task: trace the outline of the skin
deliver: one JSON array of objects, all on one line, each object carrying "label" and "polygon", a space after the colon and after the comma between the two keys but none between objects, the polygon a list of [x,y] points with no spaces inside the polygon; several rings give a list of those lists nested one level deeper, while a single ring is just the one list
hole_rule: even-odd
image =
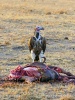
[{"label": "skin", "polygon": [[[24,66],[26,67],[22,67],[20,68],[28,72],[29,73],[27,77],[27,74],[26,77],[24,73],[24,76],[17,80],[17,79],[14,81],[20,81],[25,80],[27,82],[32,82],[38,80],[42,81],[41,82],[45,81],[44,82],[51,80],[55,80],[62,81],[65,83],[74,83],[75,85],[75,76],[70,73],[71,72],[66,72],[66,71],[58,67],[48,65],[48,66],[40,62],[36,62],[32,63],[28,65]],[[8,81],[11,79],[7,77],[7,79],[2,80],[1,78],[0,81],[1,85],[2,83],[1,82],[9,80]],[[63,73],[65,75],[60,75],[60,73]],[[11,74],[13,75],[12,72]],[[11,81],[13,81],[12,79]]]}]

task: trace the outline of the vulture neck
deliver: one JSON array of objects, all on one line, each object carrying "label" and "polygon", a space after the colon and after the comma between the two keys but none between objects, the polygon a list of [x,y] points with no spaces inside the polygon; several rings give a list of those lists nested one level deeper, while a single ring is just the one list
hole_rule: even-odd
[{"label": "vulture neck", "polygon": [[39,31],[35,31],[34,34],[36,39],[39,40],[41,38],[40,33]]}]

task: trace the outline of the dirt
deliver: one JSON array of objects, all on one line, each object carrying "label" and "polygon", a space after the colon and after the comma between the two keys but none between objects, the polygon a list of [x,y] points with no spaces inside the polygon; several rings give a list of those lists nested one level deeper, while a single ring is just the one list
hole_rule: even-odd
[{"label": "dirt", "polygon": [[[70,72],[73,74],[75,74],[75,1],[73,0],[39,0],[30,0],[32,1],[26,0],[4,0],[0,1],[0,78],[1,78],[8,75],[11,69],[14,69],[16,66],[21,65],[23,66],[27,64],[32,62],[32,60],[30,56],[30,53],[28,49],[28,41],[30,37],[34,34],[34,30],[35,26],[39,25],[44,27],[45,31],[41,31],[41,35],[45,37],[47,41],[47,46],[45,54],[47,61],[46,59],[46,64],[55,65],[53,66],[58,66],[65,69],[65,70]],[[75,86],[72,84],[67,85],[61,82],[62,83],[56,82],[49,82],[47,83],[34,83],[30,84],[22,83],[5,84],[4,86],[0,86],[0,96],[1,100],[48,100],[75,100]]]}]

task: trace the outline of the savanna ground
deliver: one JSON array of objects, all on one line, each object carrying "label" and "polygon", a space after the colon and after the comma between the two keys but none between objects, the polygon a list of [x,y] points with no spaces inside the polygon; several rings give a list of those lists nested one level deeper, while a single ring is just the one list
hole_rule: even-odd
[{"label": "savanna ground", "polygon": [[[69,71],[74,74],[75,74],[75,1],[73,0],[0,0],[0,78],[1,78],[8,75],[10,70],[15,68],[19,64],[24,66],[25,65],[32,62],[30,55],[30,53],[28,49],[28,45],[27,45],[29,38],[33,35],[34,29],[34,28],[36,25],[40,25],[44,27],[46,29],[40,33],[46,37],[47,43],[47,47],[45,55],[47,59],[46,64],[55,65],[55,66],[59,66],[67,71]],[[51,84],[50,82],[46,83],[34,83],[30,84],[22,83],[7,83],[2,86],[0,86],[0,99],[3,100],[75,100],[75,86],[72,84],[67,85],[61,82],[60,83],[55,82]]]}]

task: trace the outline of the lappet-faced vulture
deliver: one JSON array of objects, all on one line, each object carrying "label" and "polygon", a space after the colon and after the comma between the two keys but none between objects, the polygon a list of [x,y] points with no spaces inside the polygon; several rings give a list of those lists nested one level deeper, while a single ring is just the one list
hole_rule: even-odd
[{"label": "lappet-faced vulture", "polygon": [[44,30],[44,28],[40,26],[37,26],[34,30],[34,34],[30,39],[28,44],[31,55],[31,57],[33,61],[34,63],[34,61],[38,61],[42,62],[42,58],[44,58],[44,62],[43,60],[44,63],[46,59],[44,55],[46,48],[46,41],[45,37],[41,36],[40,30]]}]

